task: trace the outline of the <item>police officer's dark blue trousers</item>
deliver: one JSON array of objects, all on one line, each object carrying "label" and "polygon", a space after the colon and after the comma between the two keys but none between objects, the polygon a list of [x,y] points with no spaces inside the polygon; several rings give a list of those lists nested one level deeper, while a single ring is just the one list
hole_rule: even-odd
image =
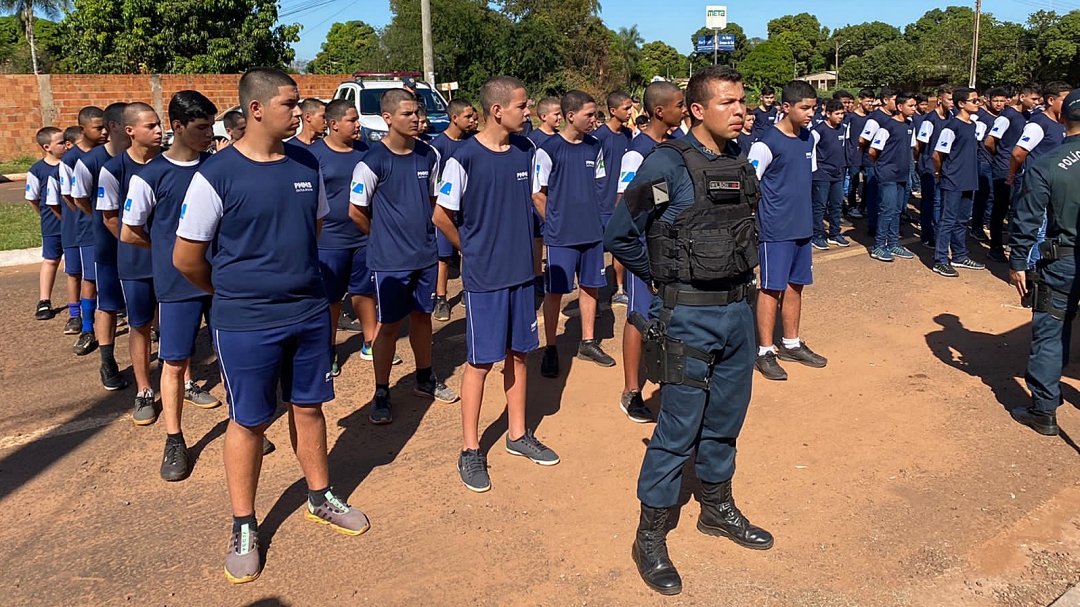
[{"label": "police officer's dark blue trousers", "polygon": [[[1054,412],[1062,401],[1060,382],[1063,366],[1068,362],[1071,333],[1071,322],[1056,319],[1048,312],[1034,311],[1032,322],[1032,343],[1025,380],[1032,395],[1032,407],[1037,411]],[[1040,282],[1054,289],[1050,297],[1050,304],[1054,309],[1069,312],[1069,321],[1075,313],[1080,289],[1076,279],[1076,259],[1071,255],[1046,264],[1040,264],[1038,271]]]},{"label": "police officer's dark blue trousers", "polygon": [[[639,478],[637,496],[644,505],[655,508],[670,508],[678,504],[684,463],[696,452],[695,470],[699,480],[708,483],[721,483],[731,479],[735,470],[736,441],[744,421],[751,395],[753,368],[757,352],[753,314],[746,300],[723,306],[675,306],[666,334],[715,356],[709,391],[684,385],[664,384],[661,389],[661,408],[653,436],[647,448]],[[709,370],[704,361],[689,358],[685,362],[688,377],[704,380]],[[658,297],[653,300],[651,312],[654,318],[659,315],[662,300]]]}]

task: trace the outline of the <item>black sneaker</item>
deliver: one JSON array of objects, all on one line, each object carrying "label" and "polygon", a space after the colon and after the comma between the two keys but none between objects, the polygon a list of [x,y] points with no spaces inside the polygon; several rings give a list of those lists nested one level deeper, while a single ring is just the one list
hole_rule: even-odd
[{"label": "black sneaker", "polygon": [[389,391],[378,389],[375,394],[372,405],[372,410],[369,416],[369,421],[375,425],[384,425],[393,422]]},{"label": "black sneaker", "polygon": [[490,478],[487,471],[487,464],[486,455],[477,450],[470,449],[460,453],[457,467],[462,481],[468,489],[480,493],[490,490]]},{"label": "black sneaker", "polygon": [[815,353],[806,346],[805,342],[800,341],[800,345],[795,348],[788,348],[781,344],[777,346],[778,352],[777,357],[781,360],[787,362],[798,362],[814,368],[824,368],[827,364],[827,359]]},{"label": "black sneaker", "polygon": [[1008,258],[1005,254],[1003,250],[992,249],[988,252],[987,256],[991,261],[998,262],[1008,262]]},{"label": "black sneaker", "polygon": [[544,350],[540,368],[541,375],[546,378],[554,378],[558,377],[560,373],[559,364],[559,356],[556,346],[547,346]]},{"label": "black sneaker", "polygon": [[154,394],[152,390],[148,389],[138,393],[136,397],[132,417],[135,425],[143,426],[152,424],[156,421],[158,414],[154,401]]},{"label": "black sneaker", "polygon": [[35,319],[41,321],[50,320],[56,316],[50,300],[45,299],[38,302],[35,313]]},{"label": "black sneaker", "polygon": [[787,380],[788,377],[786,371],[778,364],[776,353],[771,350],[763,355],[759,355],[755,362],[755,367],[766,379],[780,381]]},{"label": "black sneaker", "polygon": [[79,356],[84,356],[94,351],[99,345],[93,332],[89,331],[81,333],[73,348],[74,353]]},{"label": "black sneaker", "polygon": [[622,394],[620,401],[620,407],[630,420],[637,423],[643,423],[656,422],[655,417],[649,409],[645,405],[639,391],[630,391]]},{"label": "black sneaker", "polygon": [[1059,435],[1060,430],[1056,422],[1056,414],[1052,412],[1048,412],[1038,411],[1031,408],[1022,408],[1011,409],[1010,414],[1014,420],[1034,430],[1038,433],[1047,436],[1055,436]]},{"label": "black sneaker", "polygon": [[986,266],[969,258],[962,261],[953,261],[951,265],[955,268],[973,270],[984,270]]},{"label": "black sneaker", "polygon": [[432,317],[433,319],[442,322],[450,321],[451,315],[450,306],[445,298],[438,298],[436,301]]},{"label": "black sneaker", "polygon": [[150,339],[151,343],[158,343],[160,339],[160,335],[158,329],[150,328]]},{"label": "black sneaker", "polygon": [[338,323],[338,330],[351,333],[362,333],[362,326],[357,319],[347,313],[343,312]]},{"label": "black sneaker", "polygon": [[933,267],[933,272],[937,273],[942,276],[947,277],[954,278],[959,276],[959,274],[951,265],[947,264],[938,264]]},{"label": "black sneaker", "polygon": [[430,397],[440,402],[447,403],[455,403],[459,398],[458,394],[453,390],[448,387],[440,380],[432,374],[429,380],[424,382],[418,381],[414,389],[414,394],[418,396]]},{"label": "black sneaker", "polygon": [[989,242],[989,237],[985,233],[984,228],[972,228],[969,233],[971,238],[979,242]]},{"label": "black sneaker", "polygon": [[103,362],[100,367],[99,372],[100,378],[103,386],[106,390],[113,391],[119,390],[127,387],[128,383],[121,374],[114,360],[109,362]]},{"label": "black sneaker", "polygon": [[81,333],[82,321],[80,316],[69,317],[69,318],[64,327],[63,334],[66,335],[77,335]]},{"label": "black sneaker", "polygon": [[190,456],[186,447],[182,442],[174,442],[167,440],[164,451],[164,456],[160,471],[160,475],[162,479],[168,482],[173,482],[183,480],[189,476],[191,469],[191,465]]},{"label": "black sneaker", "polygon": [[591,361],[602,367],[612,367],[616,365],[614,358],[605,353],[599,344],[599,342],[595,340],[582,340],[579,345],[578,358],[585,360]]},{"label": "black sneaker", "polygon": [[551,449],[535,438],[532,430],[526,429],[525,433],[518,439],[512,441],[507,433],[506,440],[506,451],[511,454],[525,457],[537,464],[544,466],[552,466],[558,464],[560,460],[559,456]]},{"label": "black sneaker", "polygon": [[276,446],[268,439],[264,435],[263,442],[263,456],[268,455],[276,450]]}]

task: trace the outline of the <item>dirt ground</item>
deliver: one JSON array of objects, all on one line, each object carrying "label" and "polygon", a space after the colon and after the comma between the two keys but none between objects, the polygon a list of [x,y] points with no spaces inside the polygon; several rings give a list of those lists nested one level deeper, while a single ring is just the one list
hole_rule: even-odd
[{"label": "dirt ground", "polygon": [[[815,253],[817,283],[806,292],[802,338],[830,360],[826,370],[787,365],[789,382],[769,382],[759,377],[741,441],[734,491],[741,510],[776,535],[775,549],[757,553],[695,531],[697,482],[688,469],[680,521],[669,537],[670,552],[684,578],[684,594],[666,599],[646,589],[629,556],[638,513],[634,481],[653,426],[630,423],[618,409],[622,368],[604,369],[569,358],[580,330],[575,303],[568,304],[561,379],[540,378],[538,353],[530,357],[530,425],[563,457],[560,465],[547,469],[507,454],[500,445],[505,427],[500,379],[491,376],[482,416],[483,444],[490,449],[491,492],[477,495],[463,488],[454,469],[461,438],[458,408],[412,397],[411,355],[404,338],[399,349],[406,363],[393,371],[395,422],[378,428],[366,422],[373,385],[369,364],[353,355],[336,384],[338,398],[326,406],[335,487],[372,518],[372,530],[355,539],[306,522],[300,514],[306,490],[282,419],[267,432],[280,449],[265,459],[257,507],[262,538],[270,541],[264,575],[252,584],[230,585],[221,572],[230,520],[221,457],[226,408],[187,411],[185,436],[199,458],[190,480],[168,485],[157,477],[164,439],[163,422],[138,428],[129,421],[133,389],[106,394],[97,381],[98,355],[76,358],[61,330],[65,318],[34,322],[36,267],[0,269],[0,380],[7,388],[0,409],[0,601],[5,605],[506,605],[911,606],[1046,605],[1080,579],[1080,448],[1066,435],[1045,438],[1012,422],[1006,409],[1027,403],[1023,377],[1029,341],[1030,312],[1019,308],[1001,265],[948,280],[930,272],[925,248],[918,260],[881,264],[856,247]],[[465,355],[461,306],[449,323],[436,323],[436,370],[457,388]],[[1070,365],[1060,425],[1080,437],[1078,367]],[[220,378],[204,335],[194,373],[224,400]],[[624,311],[604,308],[598,331],[610,353],[617,352]],[[116,348],[122,369],[128,363],[126,336]],[[361,340],[354,335],[342,349],[355,355]],[[645,393],[654,409],[659,401],[651,386]]]}]

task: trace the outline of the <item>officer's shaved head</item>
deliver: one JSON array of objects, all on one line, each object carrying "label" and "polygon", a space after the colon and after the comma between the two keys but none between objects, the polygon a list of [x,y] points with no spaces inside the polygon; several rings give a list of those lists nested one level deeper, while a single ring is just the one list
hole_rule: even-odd
[{"label": "officer's shaved head", "polygon": [[249,70],[241,78],[239,84],[239,96],[241,108],[246,118],[252,101],[258,101],[264,104],[269,104],[270,100],[277,96],[281,87],[297,87],[296,82],[287,74],[277,69],[261,67]]},{"label": "officer's shaved head", "polygon": [[665,105],[671,101],[675,95],[681,92],[678,86],[668,81],[658,81],[652,83],[647,86],[644,92],[644,108],[647,115],[653,116],[655,108]]}]

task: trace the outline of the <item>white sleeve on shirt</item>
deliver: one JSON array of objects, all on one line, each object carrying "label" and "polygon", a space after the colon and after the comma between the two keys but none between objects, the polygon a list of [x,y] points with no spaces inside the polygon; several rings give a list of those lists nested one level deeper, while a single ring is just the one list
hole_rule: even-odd
[{"label": "white sleeve on shirt", "polygon": [[876,119],[868,119],[865,124],[864,129],[860,135],[860,139],[872,141],[874,137],[881,128]]},{"label": "white sleeve on shirt", "polygon": [[27,200],[33,202],[39,201],[41,197],[41,183],[37,176],[33,173],[27,171],[26,175],[25,198]]},{"label": "white sleeve on shirt", "polygon": [[73,177],[72,168],[65,163],[61,162],[59,166],[60,186],[60,194],[71,196],[71,186]]},{"label": "white sleeve on shirt", "polygon": [[993,137],[1000,140],[1008,130],[1011,124],[1008,118],[1003,116],[998,116],[994,122],[991,131],[986,135],[989,137]]},{"label": "white sleeve on shirt", "polygon": [[468,177],[463,167],[456,158],[451,157],[446,163],[442,172],[442,178],[438,190],[436,204],[451,211],[459,211],[461,207],[461,198],[467,186]]},{"label": "white sleeve on shirt", "polygon": [[984,122],[976,121],[975,124],[975,132],[977,141],[982,142],[984,139],[986,134],[989,129],[988,125]]},{"label": "white sleeve on shirt", "polygon": [[821,136],[819,132],[815,129],[810,131],[812,137],[814,141],[814,145],[815,151],[821,140]]},{"label": "white sleeve on shirt", "polygon": [[542,149],[538,149],[535,158],[535,179],[533,185],[533,193],[539,193],[541,188],[547,186],[549,181],[552,169],[552,160],[546,151]]},{"label": "white sleeve on shirt", "polygon": [[353,171],[350,194],[349,199],[351,204],[361,207],[366,207],[370,206],[378,181],[377,177],[365,161],[361,161],[356,166]]},{"label": "white sleeve on shirt", "polygon": [[951,153],[952,145],[956,138],[955,132],[951,128],[946,128],[941,131],[934,151],[946,154]]},{"label": "white sleeve on shirt", "polygon": [[1045,133],[1040,125],[1030,121],[1025,127],[1019,140],[1016,145],[1029,153],[1037,147],[1045,137]]},{"label": "white sleeve on shirt", "polygon": [[326,188],[321,167],[318,173],[318,194],[317,219],[321,219],[328,215],[330,210],[326,193]]},{"label": "white sleeve on shirt", "polygon": [[223,205],[220,196],[201,173],[195,173],[185,195],[181,208],[178,226],[176,232],[177,236],[193,241],[206,242],[212,241],[216,235],[219,223],[223,214]]},{"label": "white sleeve on shirt", "polygon": [[430,146],[435,155],[435,160],[431,169],[429,177],[430,192],[430,196],[434,197],[437,193],[437,184],[441,178],[440,171],[442,164],[441,154],[434,146]]},{"label": "white sleeve on shirt", "polygon": [[817,159],[817,145],[812,146],[811,157],[811,173],[818,171]]},{"label": "white sleeve on shirt", "polygon": [[924,120],[917,135],[917,140],[922,143],[926,144],[930,143],[934,130],[934,124],[929,120]]},{"label": "white sleeve on shirt", "polygon": [[144,226],[149,218],[157,202],[155,192],[140,176],[134,175],[129,183],[122,221],[125,225],[136,226]]},{"label": "white sleeve on shirt", "polygon": [[50,176],[48,179],[46,188],[44,189],[45,195],[45,204],[48,206],[59,206],[61,203],[61,197],[60,186],[56,177]]},{"label": "white sleeve on shirt", "polygon": [[633,180],[644,159],[643,155],[635,150],[626,152],[621,162],[619,182],[617,186],[617,193],[624,193],[628,186]]},{"label": "white sleeve on shirt", "polygon": [[879,151],[883,151],[890,136],[890,132],[886,129],[879,129],[874,138],[870,147]]},{"label": "white sleeve on shirt", "polygon": [[74,167],[71,182],[70,194],[74,198],[84,198],[88,199],[92,198],[93,193],[88,190],[93,180],[93,176],[87,166],[83,163],[83,159],[79,159]]},{"label": "white sleeve on shirt", "polygon": [[606,168],[604,164],[603,152],[602,147],[599,153],[595,162],[595,173],[594,175],[595,179],[605,178],[606,174]]},{"label": "white sleeve on shirt", "polygon": [[119,210],[120,206],[119,195],[120,184],[113,174],[103,167],[100,171],[98,182],[98,193],[95,209],[102,211],[114,211]]},{"label": "white sleeve on shirt", "polygon": [[914,149],[917,145],[917,132],[913,129],[912,132],[910,139],[910,147]]},{"label": "white sleeve on shirt", "polygon": [[771,151],[765,143],[759,141],[752,144],[750,151],[746,156],[751,165],[755,167],[756,173],[759,181],[773,159]]}]

